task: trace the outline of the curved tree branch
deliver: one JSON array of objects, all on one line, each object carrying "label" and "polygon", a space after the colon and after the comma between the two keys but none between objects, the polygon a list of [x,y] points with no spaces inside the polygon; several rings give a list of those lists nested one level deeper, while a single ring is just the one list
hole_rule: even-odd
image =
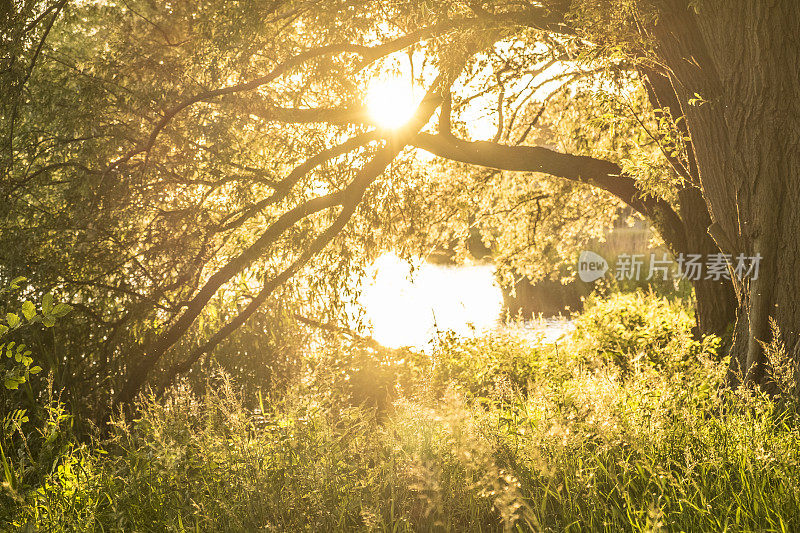
[{"label": "curved tree branch", "polygon": [[646,217],[653,225],[674,253],[686,253],[686,238],[683,222],[669,203],[662,199],[645,194],[637,188],[635,180],[630,176],[625,174],[617,164],[601,159],[562,153],[542,147],[512,146],[483,141],[475,142],[464,141],[450,136],[421,133],[410,144],[441,157],[469,164],[510,171],[539,172],[585,184],[607,191]]},{"label": "curved tree branch", "polygon": [[276,184],[276,192],[250,206],[242,211],[235,213],[236,218],[232,220],[228,217],[219,223],[217,231],[228,231],[239,226],[259,211],[284,199],[299,180],[308,173],[318,166],[334,158],[366,145],[381,138],[379,129],[352,137],[340,144],[324,150],[311,157],[293,169],[288,176]]}]

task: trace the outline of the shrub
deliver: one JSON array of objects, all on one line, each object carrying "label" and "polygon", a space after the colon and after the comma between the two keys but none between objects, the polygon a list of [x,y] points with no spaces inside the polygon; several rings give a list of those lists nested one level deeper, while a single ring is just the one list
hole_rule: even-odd
[{"label": "shrub", "polygon": [[[36,364],[34,352],[23,342],[24,334],[37,327],[52,328],[57,320],[72,311],[70,305],[55,302],[52,294],[46,293],[42,298],[40,306],[29,300],[22,301],[11,311],[0,313],[0,414],[0,478],[2,485],[0,504],[8,504],[21,499],[20,495],[30,486],[37,483],[54,468],[63,468],[59,461],[62,452],[71,446],[70,417],[64,413],[61,403],[53,397],[52,380],[45,381],[47,388],[42,392],[43,387],[38,384],[35,388],[30,381],[42,371],[42,367]],[[7,289],[0,290],[0,297],[7,301],[16,297],[26,279],[19,277],[12,281]],[[3,517],[3,508],[0,506],[0,521]]]},{"label": "shrub", "polygon": [[459,338],[452,334],[442,334],[432,356],[431,366],[432,382],[435,391],[441,394],[449,384],[454,384],[474,397],[483,397],[515,393],[526,393],[532,381],[538,381],[545,373],[554,378],[563,368],[557,364],[558,352],[552,346],[542,345],[535,345],[511,333],[497,332],[474,338]]},{"label": "shrub", "polygon": [[380,346],[376,344],[357,340],[344,342],[331,342],[320,348],[309,360],[309,380],[313,385],[313,389],[319,392],[336,405],[370,407],[382,412],[404,392],[411,392],[417,384],[421,382],[429,364],[429,359],[425,354],[409,348],[393,349]]},{"label": "shrub", "polygon": [[591,296],[585,303],[585,310],[575,321],[575,330],[573,335],[574,349],[584,355],[591,362],[612,362],[624,374],[629,373],[635,366],[652,365],[659,369],[669,371],[682,371],[695,364],[701,354],[715,354],[720,342],[716,337],[707,337],[702,340],[695,339],[692,334],[694,321],[690,313],[680,300],[672,301],[649,292],[638,291],[625,294],[617,293],[603,300]]}]

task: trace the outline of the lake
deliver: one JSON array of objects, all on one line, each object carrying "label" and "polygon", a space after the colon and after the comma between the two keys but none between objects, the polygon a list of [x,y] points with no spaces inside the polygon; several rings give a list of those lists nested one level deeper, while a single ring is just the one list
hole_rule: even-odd
[{"label": "lake", "polygon": [[411,346],[423,349],[429,346],[437,331],[452,330],[463,336],[479,335],[494,330],[501,330],[520,335],[533,342],[554,342],[570,331],[572,324],[567,318],[552,318],[508,325],[502,323],[503,309],[503,295],[494,275],[495,267],[489,264],[447,265],[420,263],[412,275],[409,263],[390,253],[380,257],[375,263],[360,299],[373,329],[372,336],[380,343],[389,347]]}]

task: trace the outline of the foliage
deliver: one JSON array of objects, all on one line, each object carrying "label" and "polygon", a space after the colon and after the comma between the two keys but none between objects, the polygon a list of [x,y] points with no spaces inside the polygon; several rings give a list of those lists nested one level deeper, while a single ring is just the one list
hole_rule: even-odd
[{"label": "foliage", "polygon": [[[449,118],[452,133],[467,140],[492,140],[507,146],[535,146],[603,158],[633,176],[643,193],[673,201],[679,181],[664,156],[686,157],[671,115],[652,108],[629,56],[648,52],[636,24],[652,22],[647,8],[626,1],[609,10],[605,2],[492,3],[483,7],[455,0],[393,2],[378,9],[369,1],[241,3],[187,1],[176,5],[145,0],[71,2],[38,0],[0,12],[9,29],[0,31],[7,90],[0,103],[3,130],[0,223],[0,275],[30,277],[35,285],[81,305],[51,342],[62,364],[52,377],[71,407],[94,419],[124,390],[132,394],[149,384],[158,388],[193,365],[197,384],[211,361],[222,362],[239,383],[249,371],[275,363],[278,388],[296,367],[297,336],[285,318],[299,312],[325,320],[341,318],[347,303],[355,298],[353,282],[383,250],[423,256],[436,247],[454,250],[461,260],[473,246],[499,264],[503,285],[511,287],[517,279],[564,281],[573,277],[575,252],[600,239],[620,213],[620,201],[600,189],[534,172],[504,172],[425,158],[412,142],[386,159],[371,160],[395,137],[365,113],[364,103],[371,81],[396,75],[407,78],[413,93],[422,95],[439,73],[452,81]],[[577,31],[545,34],[536,19],[561,14]],[[376,171],[362,197],[348,189],[365,170]],[[257,328],[269,330],[267,342],[253,337]],[[258,301],[258,309],[281,309],[255,313],[244,302]],[[339,199],[324,209],[309,208],[333,197]],[[343,197],[359,205],[343,210]],[[615,27],[614,39],[599,39]],[[434,132],[434,119],[422,127]],[[268,352],[259,360],[255,347]]]},{"label": "foliage", "polygon": [[[3,491],[0,518],[25,529],[378,529],[602,529],[797,528],[797,370],[776,329],[765,347],[774,399],[747,390],[717,392],[723,374],[714,338],[693,339],[689,314],[679,306],[642,293],[591,302],[567,347],[532,346],[504,334],[469,340],[444,336],[433,355],[352,344],[328,344],[303,357],[308,338],[293,325],[296,315],[341,319],[369,262],[386,248],[422,255],[435,246],[453,248],[460,259],[473,247],[495,259],[508,286],[516,276],[568,278],[576,250],[604,237],[606,228],[622,214],[620,199],[687,237],[707,237],[705,202],[681,204],[680,193],[699,195],[699,173],[683,118],[653,107],[660,96],[682,99],[670,82],[665,94],[641,87],[645,69],[677,76],[655,53],[650,33],[665,10],[646,2],[401,0],[380,5],[364,0],[241,2],[122,0],[0,2],[0,282],[28,275],[36,288],[0,296],[11,311],[0,315]],[[569,183],[531,172],[523,174],[426,161],[414,147],[413,131],[388,131],[369,117],[363,105],[371,80],[405,72],[414,91],[430,90],[444,103],[415,125],[442,136],[563,153],[569,167],[591,155],[608,170],[594,189],[591,175],[573,171]],[[191,368],[186,384],[171,390],[163,401],[140,399],[141,416],[117,421],[110,433],[83,447],[72,435],[74,414],[84,430],[114,402],[128,403],[148,384],[160,389]],[[688,108],[710,111],[714,97],[687,86]],[[70,310],[54,294],[77,308],[56,333],[50,326]],[[612,197],[608,192],[629,176],[635,185]],[[219,365],[235,380],[211,375]],[[44,367],[50,379],[31,379]]]},{"label": "foliage", "polygon": [[[21,499],[18,490],[34,479],[39,479],[48,473],[47,466],[57,460],[66,447],[70,447],[71,433],[64,431],[65,421],[71,418],[64,413],[62,404],[52,398],[52,378],[48,379],[47,397],[43,398],[34,391],[40,389],[31,385],[31,378],[42,371],[42,367],[34,364],[33,352],[20,340],[21,334],[40,325],[45,328],[52,328],[56,321],[69,313],[73,307],[65,303],[56,303],[51,293],[45,293],[41,300],[40,310],[30,299],[19,304],[17,312],[6,312],[0,320],[0,355],[2,359],[3,387],[0,391],[0,405],[2,409],[2,418],[0,422],[0,462],[2,466],[2,493],[0,499],[6,502]],[[22,288],[27,279],[19,277],[11,281],[9,287],[0,291],[4,300],[13,299]]]},{"label": "foliage", "polygon": [[[31,366],[33,362],[32,352],[25,343],[12,340],[6,341],[16,332],[24,327],[40,323],[47,328],[53,327],[57,319],[63,317],[71,311],[72,307],[65,303],[54,303],[53,294],[47,293],[42,297],[41,310],[37,312],[35,304],[29,300],[24,301],[17,312],[6,312],[4,317],[0,318],[0,358],[4,353],[7,360],[3,360],[5,371],[3,378],[3,386],[9,390],[16,390],[22,385],[28,382],[31,375],[35,375],[42,371],[42,367],[37,365]],[[26,280],[23,276],[13,279],[8,289],[0,290],[0,296],[7,292],[17,291]]]},{"label": "foliage", "polygon": [[[574,278],[573,264],[577,252],[602,239],[621,214],[621,202],[599,189],[534,172],[514,172],[479,168],[446,160],[437,160],[431,174],[426,210],[432,214],[433,226],[424,234],[411,239],[426,238],[436,244],[455,247],[456,258],[488,255],[499,268],[504,286],[512,286],[514,279],[524,276],[534,282],[544,279],[561,281]],[[601,88],[609,92],[629,90],[633,79],[612,61],[583,63],[574,58],[573,43],[551,43],[550,47],[526,47],[524,39],[537,37],[521,33],[500,41],[467,68],[453,91],[452,123],[454,131],[467,140],[488,141],[492,136],[503,145],[542,146],[559,151],[620,161],[628,157],[639,162],[639,152],[630,154],[644,133],[624,109],[628,119],[614,128],[595,119],[604,113],[599,104]],[[639,93],[634,105],[637,113],[648,114],[648,106]],[[659,154],[650,147],[645,152],[656,159]]]},{"label": "foliage", "polygon": [[580,352],[592,354],[593,358],[611,361],[624,373],[630,372],[637,366],[652,365],[662,370],[676,371],[696,365],[698,358],[715,356],[719,341],[716,337],[707,337],[699,341],[693,337],[694,318],[680,300],[670,301],[651,292],[636,291],[632,293],[616,293],[601,301],[596,296],[587,299],[585,312],[576,320],[574,340]]},{"label": "foliage", "polygon": [[[340,316],[352,282],[373,257],[427,224],[419,173],[404,157],[390,158],[376,171],[364,203],[350,214],[341,204],[359,199],[349,185],[394,133],[375,129],[363,112],[363,100],[371,79],[387,75],[406,51],[403,45],[393,54],[372,49],[430,22],[464,16],[469,11],[457,2],[402,2],[377,15],[372,2],[329,2],[322,6],[302,2],[246,3],[234,9],[224,2],[186,2],[176,5],[141,0],[69,3],[27,2],[25,16],[48,27],[45,40],[25,42],[43,50],[19,91],[12,115],[1,110],[3,126],[11,127],[10,142],[0,146],[8,172],[2,172],[0,220],[0,275],[27,275],[38,288],[54,289],[81,306],[56,342],[65,365],[55,376],[56,387],[94,418],[130,380],[140,361],[133,355],[147,350],[183,315],[176,341],[155,357],[159,364],[143,373],[155,387],[175,373],[198,348],[239,317],[251,316],[242,302],[264,292],[270,297],[261,306],[279,305],[290,315],[297,311],[325,318]],[[467,47],[491,45],[493,35],[479,27],[454,34],[437,34],[412,47],[431,56],[413,80],[423,94],[437,73],[458,69]],[[280,315],[267,324],[275,339],[270,351],[293,341]],[[326,209],[310,209],[323,201],[332,203]],[[145,383],[130,386],[135,393]]]},{"label": "foliage", "polygon": [[[305,355],[311,336],[308,331],[297,323],[290,314],[295,302],[271,301],[269,305],[255,313],[249,321],[235,332],[207,356],[200,359],[185,376],[194,391],[202,392],[215,371],[222,370],[244,391],[260,390],[273,396],[279,396],[290,389],[301,375],[306,365]],[[216,318],[210,312],[206,315],[209,320],[216,320],[222,323],[237,309],[236,304],[218,306]],[[247,399],[250,407],[255,398],[249,393]]]},{"label": "foliage", "polygon": [[495,333],[471,339],[461,339],[451,334],[444,334],[440,338],[432,358],[433,389],[440,394],[449,386],[455,385],[474,397],[486,398],[496,393],[527,393],[530,386],[538,380],[546,369],[552,369],[558,353],[549,346],[530,345],[525,339],[516,336],[512,333]]}]

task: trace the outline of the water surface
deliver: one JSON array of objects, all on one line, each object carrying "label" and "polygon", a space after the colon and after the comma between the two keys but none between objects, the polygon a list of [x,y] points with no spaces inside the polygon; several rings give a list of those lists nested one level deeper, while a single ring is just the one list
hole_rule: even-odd
[{"label": "water surface", "polygon": [[518,334],[534,342],[555,342],[569,332],[572,323],[565,319],[545,319],[510,325],[502,325],[503,307],[502,291],[496,281],[494,266],[489,264],[457,265],[443,265],[423,263],[412,273],[408,263],[393,254],[385,254],[378,259],[372,268],[371,281],[367,283],[360,300],[365,308],[367,318],[373,327],[372,336],[381,344],[391,347],[411,346],[419,348],[428,347],[438,331],[452,330],[463,336],[479,335],[495,329]]}]

